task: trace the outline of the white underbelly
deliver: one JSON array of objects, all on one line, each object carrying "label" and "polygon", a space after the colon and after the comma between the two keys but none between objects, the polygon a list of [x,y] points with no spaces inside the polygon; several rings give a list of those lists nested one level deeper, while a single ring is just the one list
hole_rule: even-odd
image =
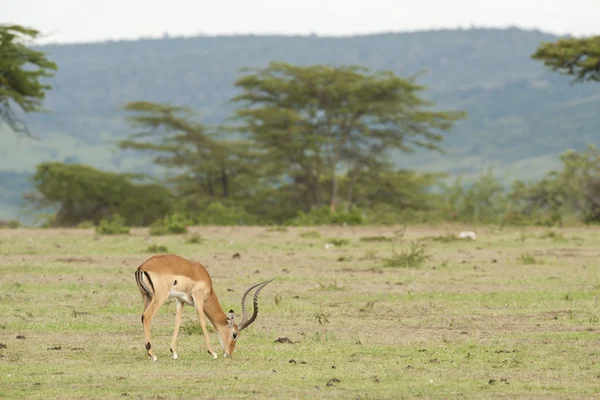
[{"label": "white underbelly", "polygon": [[184,292],[180,292],[173,290],[172,289],[169,293],[169,298],[175,298],[189,305],[194,306],[194,302],[193,298],[186,293]]}]

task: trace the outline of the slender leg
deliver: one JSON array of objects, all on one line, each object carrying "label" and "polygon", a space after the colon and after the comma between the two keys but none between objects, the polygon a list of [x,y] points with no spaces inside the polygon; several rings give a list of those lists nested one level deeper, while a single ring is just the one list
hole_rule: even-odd
[{"label": "slender leg", "polygon": [[206,327],[206,322],[205,315],[203,309],[203,293],[192,294],[197,314],[206,343],[207,349],[208,351],[213,357],[215,360],[217,358],[217,354],[214,350],[211,344],[210,339]]},{"label": "slender leg", "polygon": [[176,351],[176,343],[177,339],[183,311],[184,303],[177,299],[176,302],[176,307],[175,326],[170,349],[172,354],[173,360],[178,358]]},{"label": "slender leg", "polygon": [[143,323],[146,347],[148,357],[154,361],[158,358],[155,356],[151,346],[151,342],[150,327],[151,321],[154,315],[158,310],[164,303],[168,298],[168,293],[163,294],[165,295],[159,296],[156,294],[152,297],[148,306],[142,315],[143,319]]}]

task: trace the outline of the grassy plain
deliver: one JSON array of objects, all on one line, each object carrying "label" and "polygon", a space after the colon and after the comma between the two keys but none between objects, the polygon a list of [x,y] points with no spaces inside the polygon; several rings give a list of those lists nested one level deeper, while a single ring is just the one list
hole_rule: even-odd
[{"label": "grassy plain", "polygon": [[[133,229],[130,235],[99,236],[91,229],[40,230],[28,229],[0,229],[0,398],[173,398],[376,399],[521,398],[534,399],[592,398],[600,386],[600,319],[598,258],[600,246],[600,228],[545,229],[541,228],[477,229],[477,240],[452,240],[448,234],[461,231],[458,226],[408,227],[402,238],[398,227],[246,228],[194,227],[187,235],[150,237],[147,229]],[[153,254],[146,250],[152,244],[167,246],[168,251],[202,262],[210,272],[223,307],[238,312],[241,293],[247,286],[272,277],[278,278],[262,291],[258,321],[242,333],[233,358],[214,360],[206,353],[194,311],[186,307],[178,345],[179,360],[171,360],[169,350],[175,307],[172,301],[166,303],[152,322],[153,344],[158,360],[154,363],[146,359],[140,315],[143,303],[135,283],[133,270]],[[385,260],[407,249],[419,238],[426,252],[421,264],[408,267]],[[200,235],[201,241],[189,242],[191,234]],[[218,346],[218,339],[212,334],[213,345]],[[287,337],[291,343],[275,341]],[[395,238],[393,243],[379,237]]]}]

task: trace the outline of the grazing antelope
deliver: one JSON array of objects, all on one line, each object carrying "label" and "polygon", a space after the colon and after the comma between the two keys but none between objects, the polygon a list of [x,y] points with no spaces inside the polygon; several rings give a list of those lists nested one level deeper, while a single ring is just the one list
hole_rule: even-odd
[{"label": "grazing antelope", "polygon": [[[258,313],[258,295],[261,289],[274,279],[251,286],[243,293],[241,301],[242,320],[238,327],[235,323],[235,316],[233,310],[225,314],[213,289],[211,277],[205,268],[199,262],[192,262],[182,257],[175,255],[155,255],[138,267],[135,273],[136,282],[144,300],[144,311],[141,317],[144,331],[147,354],[150,359],[157,360],[152,348],[150,340],[150,326],[152,318],[161,306],[170,298],[176,298],[176,309],[175,326],[170,349],[173,359],[177,359],[176,342],[181,321],[184,303],[195,308],[205,340],[208,352],[216,359],[217,355],[212,346],[206,328],[206,315],[217,331],[225,357],[232,355],[239,333],[254,322]],[[247,294],[257,287],[253,301],[254,309],[251,317],[247,318],[245,302]]]}]

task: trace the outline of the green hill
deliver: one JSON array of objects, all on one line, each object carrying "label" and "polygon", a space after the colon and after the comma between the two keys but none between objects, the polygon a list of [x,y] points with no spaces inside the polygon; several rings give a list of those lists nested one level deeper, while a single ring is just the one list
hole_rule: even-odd
[{"label": "green hill", "polygon": [[425,95],[444,109],[460,109],[469,112],[468,120],[461,122],[446,137],[445,144],[448,154],[442,155],[422,151],[397,156],[398,164],[407,167],[469,175],[477,174],[490,165],[510,178],[537,178],[558,164],[558,155],[567,148],[583,149],[588,142],[598,143],[598,127],[600,123],[600,84],[570,85],[570,78],[553,73],[529,58],[541,41],[555,41],[558,37],[540,32],[515,29],[470,29],[370,35],[338,38],[325,37],[247,36],[176,38],[84,44],[40,46],[59,67],[44,105],[50,113],[27,116],[28,124],[43,140],[35,142],[16,139],[0,129],[0,218],[13,215],[19,195],[27,186],[25,179],[38,162],[50,160],[78,161],[111,170],[149,171],[148,159],[115,150],[111,142],[132,132],[124,121],[121,106],[131,100],[145,100],[191,106],[200,111],[205,123],[218,123],[233,110],[226,101],[236,94],[233,84],[242,66],[265,66],[270,61],[282,61],[302,65],[319,63],[364,65],[373,69],[389,69],[405,77],[425,70],[418,81],[428,87]]}]

